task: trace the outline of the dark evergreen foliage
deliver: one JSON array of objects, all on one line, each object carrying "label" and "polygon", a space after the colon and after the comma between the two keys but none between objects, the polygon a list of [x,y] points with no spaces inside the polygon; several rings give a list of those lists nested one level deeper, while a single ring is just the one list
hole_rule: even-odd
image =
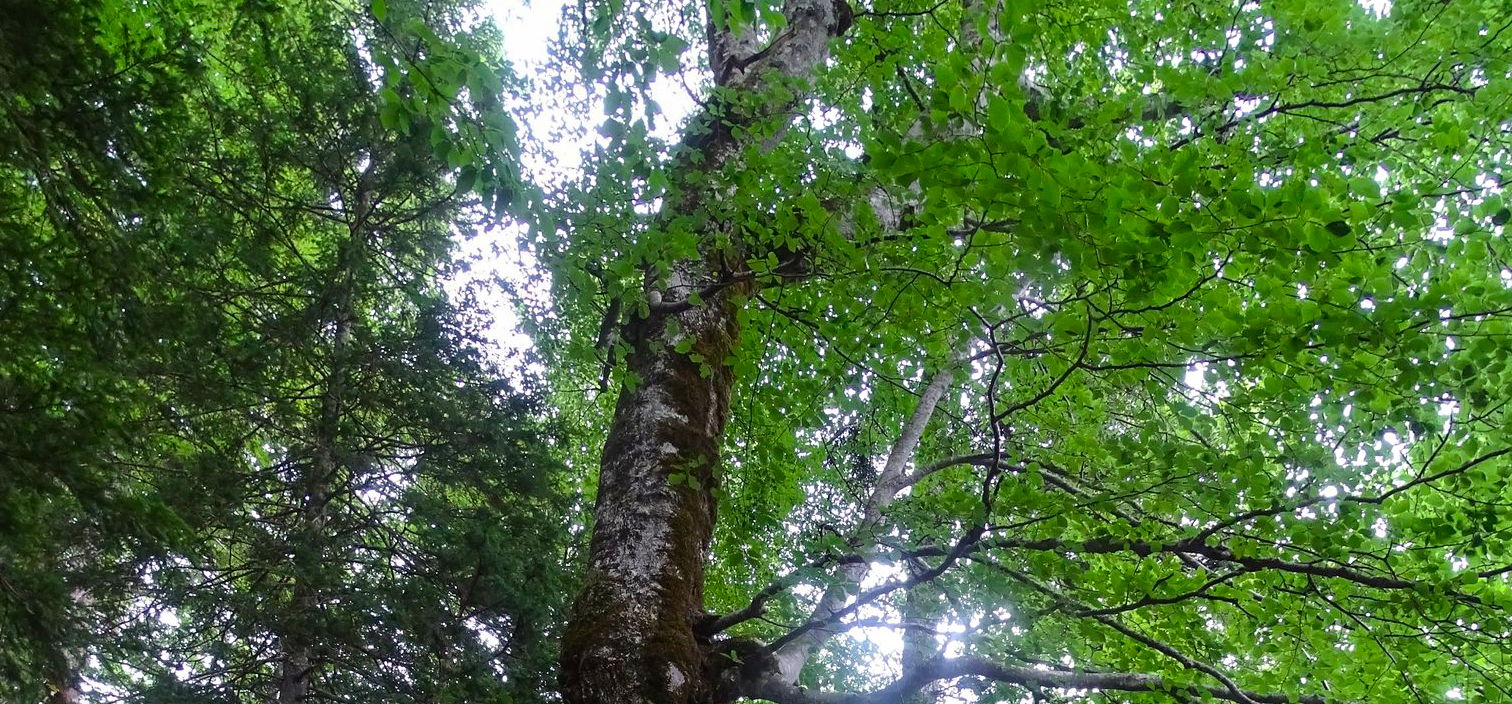
[{"label": "dark evergreen foliage", "polygon": [[465,7],[424,2],[358,11],[339,3],[18,3],[0,14],[0,544],[0,699],[20,702],[116,699],[147,702],[352,701],[474,702],[539,699],[563,585],[562,484],[537,392],[504,374],[442,285],[453,267],[451,243],[484,203],[511,201],[514,152],[496,96],[503,79],[494,35],[468,24]]}]

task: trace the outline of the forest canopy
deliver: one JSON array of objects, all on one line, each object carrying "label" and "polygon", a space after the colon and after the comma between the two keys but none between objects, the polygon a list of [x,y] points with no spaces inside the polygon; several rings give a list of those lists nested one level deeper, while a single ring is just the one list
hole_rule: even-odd
[{"label": "forest canopy", "polygon": [[[1505,240],[1512,139],[1512,8],[1496,0],[1401,1],[585,0],[562,7],[546,59],[510,66],[508,48],[534,25],[489,21],[490,8],[436,0],[235,4],[18,0],[0,28],[0,459],[0,697],[23,702],[472,702],[849,704],[991,702],[1439,703],[1512,701],[1512,464],[1505,407],[1512,393],[1512,269]],[[479,239],[502,280],[474,290],[458,244]],[[509,359],[486,332],[517,318],[529,349]]]},{"label": "forest canopy", "polygon": [[385,13],[332,3],[60,2],[10,2],[0,22],[0,401],[0,699],[9,702],[441,702],[531,700],[550,687],[551,624],[565,587],[562,467],[537,389],[502,374],[479,340],[478,308],[443,286],[459,264],[450,253],[457,232],[472,228],[479,202],[510,201],[519,174],[509,118],[499,107],[504,82],[498,35],[447,3],[392,3]]}]

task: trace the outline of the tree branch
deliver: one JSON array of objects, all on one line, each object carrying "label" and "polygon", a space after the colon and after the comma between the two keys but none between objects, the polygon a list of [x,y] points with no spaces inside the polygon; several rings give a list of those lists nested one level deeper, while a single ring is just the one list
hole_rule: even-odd
[{"label": "tree branch", "polygon": [[[893,446],[863,510],[863,515],[849,538],[853,546],[857,547],[870,542],[868,535],[880,522],[884,511],[911,482],[908,468],[912,463],[916,449],[939,402],[953,382],[954,370],[950,365],[936,373],[920,395],[917,405]],[[847,586],[861,583],[869,571],[870,563],[864,560],[841,565],[841,580],[827,588],[804,625],[776,649],[774,654],[787,681],[794,681],[812,652],[830,638],[832,631],[811,625],[831,622],[841,613],[848,598]]]},{"label": "tree branch", "polygon": [[1318,696],[1259,692],[1179,684],[1155,674],[1120,672],[1099,672],[1015,667],[976,657],[935,658],[882,689],[868,693],[819,692],[768,678],[752,687],[751,696],[782,704],[898,704],[929,683],[963,677],[979,677],[997,682],[1027,687],[1183,694],[1198,698],[1206,697],[1226,701],[1262,704],[1336,704],[1346,701]]}]

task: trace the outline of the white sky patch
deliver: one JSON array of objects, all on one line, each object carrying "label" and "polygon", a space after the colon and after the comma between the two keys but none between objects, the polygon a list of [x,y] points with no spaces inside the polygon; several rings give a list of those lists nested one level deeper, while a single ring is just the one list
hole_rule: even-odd
[{"label": "white sky patch", "polygon": [[[485,332],[488,342],[506,356],[530,350],[534,344],[523,331],[508,288],[538,304],[549,304],[549,292],[530,276],[542,270],[532,252],[520,246],[527,225],[516,223],[476,230],[458,238],[458,256],[467,263],[467,269],[446,283],[447,292],[457,299],[470,287],[490,321]],[[604,118],[602,109],[587,117],[570,113],[564,108],[524,109],[528,106],[556,105],[556,101],[537,95],[503,96],[520,128],[525,150],[521,157],[526,179],[545,187],[581,176],[584,155],[601,137],[595,128]],[[551,59],[551,42],[558,37],[565,0],[485,0],[484,6],[501,30],[504,56],[516,74],[527,78],[540,74]],[[652,124],[651,137],[670,142],[676,138],[686,117],[694,111],[699,87],[685,83],[696,79],[696,72],[685,71],[658,77],[651,85],[649,98],[659,106],[660,114]],[[586,96],[581,87],[577,87],[574,99]]]},{"label": "white sky patch", "polygon": [[[859,627],[845,633],[846,639],[867,644],[867,669],[871,674],[880,675],[896,674],[895,664],[901,661],[904,639],[902,629],[881,627]],[[905,580],[907,575],[902,565],[894,563],[882,563],[874,562],[860,586],[863,592],[877,587],[889,582]],[[858,621],[870,619],[900,621],[900,615],[887,604],[873,603],[858,609],[855,616]]]},{"label": "white sky patch", "polygon": [[1377,18],[1383,18],[1389,15],[1391,12],[1393,4],[1392,0],[1359,0],[1358,4],[1368,12]]},{"label": "white sky patch", "polygon": [[[540,269],[532,253],[519,247],[525,227],[519,223],[475,229],[455,235],[457,258],[464,263],[464,269],[445,282],[447,293],[454,301],[471,292],[489,321],[484,332],[486,341],[504,358],[533,349],[533,343],[521,329],[520,320],[505,285],[520,290],[532,290],[529,274]],[[557,36],[564,0],[538,0],[531,2],[516,0],[486,0],[484,7],[500,28],[503,39],[503,54],[516,74],[529,77],[549,60],[550,42]],[[574,171],[581,163],[579,146],[574,144],[552,144],[549,153],[554,166],[569,165]],[[525,135],[550,135],[547,126],[520,124]],[[529,173],[548,164],[532,164],[531,155],[527,154],[523,165]],[[529,118],[516,109],[511,116],[518,121]],[[512,96],[502,96],[508,104]],[[511,369],[515,374],[524,370]]]},{"label": "white sky patch", "polygon": [[505,54],[517,70],[526,70],[544,63],[548,59],[550,41],[556,37],[559,25],[558,19],[565,0],[534,0],[528,3],[517,0],[488,0],[485,4],[503,33]]},{"label": "white sky patch", "polygon": [[465,626],[476,635],[480,643],[492,650],[497,650],[502,643],[500,637],[478,619],[470,617],[464,621]]}]

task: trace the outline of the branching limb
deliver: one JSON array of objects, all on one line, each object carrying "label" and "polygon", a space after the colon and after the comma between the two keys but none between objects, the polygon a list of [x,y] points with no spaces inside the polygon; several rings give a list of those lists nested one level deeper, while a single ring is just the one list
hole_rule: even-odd
[{"label": "branching limb", "polygon": [[[870,535],[881,521],[884,511],[911,482],[909,468],[913,461],[916,449],[937,406],[953,382],[954,369],[947,367],[937,372],[920,395],[918,403],[890,451],[886,462],[863,509],[862,517],[849,539],[858,548],[871,545]],[[830,638],[832,631],[810,625],[832,622],[841,613],[848,598],[848,588],[861,582],[869,571],[869,563],[865,560],[846,564],[841,567],[841,579],[826,589],[802,630],[777,647],[775,654],[784,677],[793,682],[812,652]]]},{"label": "branching limb", "polygon": [[755,684],[750,696],[781,704],[895,704],[903,701],[929,683],[963,677],[979,677],[996,682],[1032,688],[1168,693],[1175,697],[1210,698],[1225,701],[1260,704],[1341,704],[1345,701],[1312,695],[1301,696],[1230,689],[1219,687],[1182,686],[1155,674],[1120,672],[1101,672],[1015,667],[976,657],[937,658],[914,670],[885,688],[869,693],[821,692],[770,679]]}]

